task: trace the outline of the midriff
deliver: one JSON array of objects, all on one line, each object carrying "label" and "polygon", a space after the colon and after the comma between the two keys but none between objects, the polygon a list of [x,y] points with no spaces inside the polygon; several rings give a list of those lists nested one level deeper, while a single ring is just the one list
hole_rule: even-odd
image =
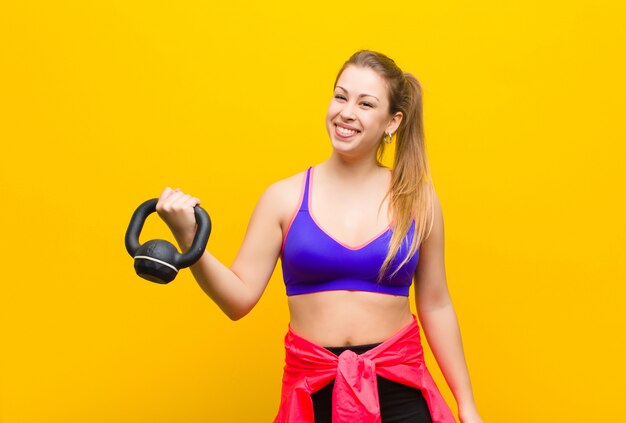
[{"label": "midriff", "polygon": [[412,315],[409,303],[409,297],[358,291],[337,290],[290,296],[288,300],[291,318],[290,323],[291,328],[295,333],[308,340],[321,346],[328,347],[370,344],[382,342],[386,340],[412,321]]}]

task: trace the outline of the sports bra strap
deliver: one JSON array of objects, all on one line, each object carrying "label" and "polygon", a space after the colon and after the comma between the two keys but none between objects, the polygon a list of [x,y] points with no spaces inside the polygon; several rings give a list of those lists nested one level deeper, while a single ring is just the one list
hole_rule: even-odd
[{"label": "sports bra strap", "polygon": [[304,190],[300,207],[299,211],[308,211],[309,201],[309,194],[310,176],[312,168],[313,167],[309,167],[307,170]]}]

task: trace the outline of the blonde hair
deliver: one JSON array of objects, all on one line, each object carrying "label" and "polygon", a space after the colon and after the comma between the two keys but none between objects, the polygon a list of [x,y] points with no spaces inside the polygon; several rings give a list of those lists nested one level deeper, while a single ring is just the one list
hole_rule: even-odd
[{"label": "blonde hair", "polygon": [[[419,82],[412,74],[403,72],[393,60],[381,53],[365,50],[361,50],[352,55],[339,71],[335,84],[344,70],[350,66],[354,66],[370,68],[386,81],[389,100],[389,114],[394,115],[400,111],[403,117],[396,134],[396,146],[391,185],[387,194],[390,199],[389,205],[393,232],[387,256],[379,272],[379,281],[384,277],[396,257],[404,239],[415,219],[414,235],[408,253],[391,274],[395,274],[417,251],[422,242],[429,236],[433,226],[434,204],[434,191],[425,149],[422,104],[422,90]],[[381,167],[385,144],[381,138],[377,153],[377,160]]]}]

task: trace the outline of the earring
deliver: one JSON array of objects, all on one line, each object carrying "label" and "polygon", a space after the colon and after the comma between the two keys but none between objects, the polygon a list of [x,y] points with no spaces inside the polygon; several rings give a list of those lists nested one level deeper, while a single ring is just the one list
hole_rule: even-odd
[{"label": "earring", "polygon": [[385,133],[383,139],[386,144],[391,144],[393,136],[393,134],[389,133]]}]

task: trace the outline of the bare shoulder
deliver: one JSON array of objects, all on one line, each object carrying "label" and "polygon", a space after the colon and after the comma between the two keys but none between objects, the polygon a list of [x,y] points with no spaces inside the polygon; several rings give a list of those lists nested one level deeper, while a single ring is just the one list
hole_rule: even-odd
[{"label": "bare shoulder", "polygon": [[258,207],[271,210],[274,215],[280,220],[281,226],[287,225],[296,209],[298,208],[304,185],[306,170],[299,173],[273,183],[266,189],[259,200]]},{"label": "bare shoulder", "polygon": [[422,264],[427,261],[428,257],[436,253],[443,248],[444,238],[444,228],[442,207],[438,196],[433,187],[432,192],[432,225],[427,233],[427,235],[420,246],[420,255]]},{"label": "bare shoulder", "polygon": [[433,189],[432,191],[433,195],[433,205],[434,217],[435,221],[439,220],[442,225],[443,223],[443,216],[442,207],[438,196],[434,188]]}]

